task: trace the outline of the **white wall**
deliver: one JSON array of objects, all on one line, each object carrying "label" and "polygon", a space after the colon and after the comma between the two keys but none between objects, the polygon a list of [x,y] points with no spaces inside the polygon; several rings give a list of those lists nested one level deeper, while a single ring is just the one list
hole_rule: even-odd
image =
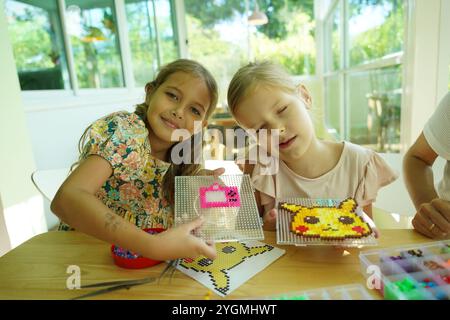
[{"label": "white wall", "polygon": [[[127,97],[127,92],[125,92],[125,97],[116,97],[116,99],[107,96],[103,99],[100,99],[92,97],[93,103],[85,103],[90,97],[72,97],[71,99],[79,101],[80,106],[73,106],[65,107],[64,100],[60,100],[60,105],[49,108],[41,108],[35,104],[31,107],[27,107],[26,117],[27,123],[30,133],[33,151],[36,161],[37,170],[66,168],[75,162],[78,157],[78,142],[85,129],[94,121],[99,118],[115,111],[126,110],[130,111],[134,110],[134,105],[138,102],[143,102],[139,99],[134,97]],[[47,103],[41,102],[43,106]]]},{"label": "white wall", "polygon": [[427,121],[435,110],[439,101],[447,91],[448,67],[450,60],[450,5],[448,0],[409,0],[411,15],[411,20],[408,26],[408,35],[404,66],[404,89],[402,119],[402,142],[405,151],[417,139]]},{"label": "white wall", "polygon": [[[85,129],[95,120],[113,112],[122,110],[133,111],[136,103],[142,102],[143,95],[125,90],[120,94],[104,94],[97,96],[68,97],[64,99],[34,99],[28,95],[24,95],[28,101],[26,116],[27,123],[30,133],[33,153],[36,160],[36,170],[46,170],[68,168],[78,159],[78,142]],[[52,229],[58,225],[59,219],[50,211],[50,202],[45,198],[43,205],[47,228]]]},{"label": "white wall", "polygon": [[34,160],[20,92],[20,88],[7,29],[7,23],[4,8],[4,1],[0,0],[0,67],[1,73],[0,84],[0,196],[3,208],[0,212],[0,225],[6,226],[10,241],[9,245],[13,247],[18,245],[29,238],[41,232],[45,232],[46,228],[42,205],[42,198],[32,184],[30,177],[35,168]]}]

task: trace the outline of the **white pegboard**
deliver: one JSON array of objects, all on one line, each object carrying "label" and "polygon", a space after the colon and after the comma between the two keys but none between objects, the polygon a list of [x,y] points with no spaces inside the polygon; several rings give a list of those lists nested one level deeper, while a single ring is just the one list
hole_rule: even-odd
[{"label": "white pegboard", "polygon": [[[201,215],[205,218],[204,224],[196,231],[196,235],[205,240],[222,242],[231,241],[259,240],[264,239],[261,221],[249,175],[223,175],[216,179],[212,176],[176,176],[175,181],[175,225],[183,224],[193,220]],[[201,188],[212,187],[215,183],[222,187],[235,187],[238,193],[239,205],[202,208],[200,192]],[[211,201],[215,196],[217,201],[226,195],[212,195],[213,198],[207,197]]]},{"label": "white pegboard", "polygon": [[[338,207],[343,200],[331,199],[318,199],[296,198],[285,198],[283,199],[279,199],[278,204],[277,233],[277,244],[305,246],[306,245],[332,245],[356,247],[372,245],[377,245],[377,241],[372,230],[371,234],[360,238],[332,239],[325,239],[317,237],[311,237],[299,235],[291,231],[291,227],[292,219],[295,214],[287,210],[280,208],[280,204],[285,203],[289,203],[299,205],[310,208],[315,207]],[[358,206],[354,212],[356,216],[364,221],[361,208]],[[337,220],[335,225],[339,226],[339,222]]]}]

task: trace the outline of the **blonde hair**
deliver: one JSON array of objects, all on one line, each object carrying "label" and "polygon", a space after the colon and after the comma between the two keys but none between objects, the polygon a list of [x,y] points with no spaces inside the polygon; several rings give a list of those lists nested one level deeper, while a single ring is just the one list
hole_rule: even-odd
[{"label": "blonde hair", "polygon": [[276,87],[293,94],[297,92],[298,85],[294,82],[292,78],[283,68],[276,64],[268,61],[264,61],[260,62],[256,62],[248,64],[237,71],[230,82],[227,95],[228,105],[231,112],[233,115],[237,106],[242,99],[244,97],[253,90],[262,85],[263,86]]},{"label": "blonde hair", "polygon": [[[152,94],[173,74],[179,72],[183,72],[203,80],[208,90],[210,97],[210,104],[207,109],[205,116],[205,120],[209,118],[215,110],[218,99],[218,89],[216,81],[208,70],[199,63],[195,61],[186,59],[178,59],[162,67],[154,80],[146,84],[145,88],[146,94],[145,102],[136,106],[135,113],[140,116],[143,121],[148,125],[147,116],[148,106],[147,102],[151,99]],[[175,176],[186,175],[195,175],[200,171],[201,167],[193,157],[195,147],[194,142],[197,141],[193,135],[190,140],[191,150],[191,158],[192,164],[186,164],[182,163],[178,165],[172,163],[163,178],[162,187],[164,194],[170,205],[174,205],[174,192]],[[84,132],[79,142],[79,152],[81,153],[88,135],[88,132],[92,125],[90,125]],[[172,149],[176,144],[169,149],[167,154],[169,159],[165,159],[170,161],[170,156]],[[71,168],[71,170],[82,161],[81,157]],[[151,87],[152,90],[147,90]]]}]

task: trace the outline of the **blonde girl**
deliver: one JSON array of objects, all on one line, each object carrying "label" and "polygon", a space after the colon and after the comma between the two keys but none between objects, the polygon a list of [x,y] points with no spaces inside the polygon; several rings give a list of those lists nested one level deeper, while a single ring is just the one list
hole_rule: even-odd
[{"label": "blonde girl", "polygon": [[396,175],[377,153],[346,141],[337,142],[320,140],[316,137],[312,121],[308,112],[312,104],[311,98],[304,86],[295,84],[292,79],[281,67],[269,62],[248,64],[237,71],[228,87],[228,102],[230,110],[237,121],[244,129],[267,130],[269,135],[275,132],[279,133],[279,145],[274,148],[272,154],[277,154],[279,167],[277,172],[271,176],[262,174],[264,167],[259,163],[245,167],[245,171],[251,175],[266,230],[274,229],[277,212],[274,208],[276,198],[292,197],[344,199],[348,197],[354,197],[368,215],[372,215],[372,204],[375,200],[378,189],[396,180]]}]

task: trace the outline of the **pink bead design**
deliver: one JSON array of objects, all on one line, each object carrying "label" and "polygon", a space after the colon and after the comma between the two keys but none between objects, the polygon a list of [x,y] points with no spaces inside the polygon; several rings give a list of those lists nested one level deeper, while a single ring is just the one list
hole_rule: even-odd
[{"label": "pink bead design", "polygon": [[[230,186],[220,186],[217,182],[208,187],[200,187],[199,194],[200,192],[200,202],[201,208],[207,208],[230,207],[240,207],[241,203],[240,202],[240,198],[238,188],[234,186],[228,187]],[[206,196],[206,192],[223,192],[225,196],[225,201],[219,202],[215,202],[207,201]]]}]

